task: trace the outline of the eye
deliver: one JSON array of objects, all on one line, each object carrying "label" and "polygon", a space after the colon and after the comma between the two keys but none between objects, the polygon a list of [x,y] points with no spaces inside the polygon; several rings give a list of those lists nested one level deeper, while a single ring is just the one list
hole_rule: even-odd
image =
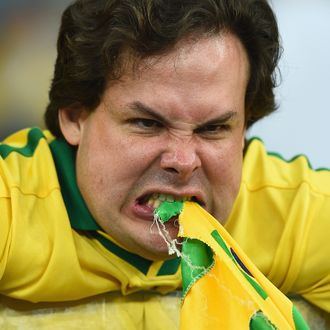
[{"label": "eye", "polygon": [[210,124],[199,127],[194,132],[200,135],[204,135],[212,137],[217,137],[222,135],[231,130],[231,125],[229,124]]},{"label": "eye", "polygon": [[150,130],[160,128],[164,127],[162,126],[164,125],[160,122],[156,120],[147,118],[133,118],[128,120],[129,124],[135,127],[136,128],[146,130]]}]

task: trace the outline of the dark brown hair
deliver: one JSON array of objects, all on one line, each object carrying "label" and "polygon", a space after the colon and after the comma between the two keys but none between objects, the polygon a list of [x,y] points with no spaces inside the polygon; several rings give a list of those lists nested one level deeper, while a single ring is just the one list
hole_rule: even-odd
[{"label": "dark brown hair", "polygon": [[56,62],[54,76],[49,94],[50,101],[45,114],[46,126],[56,136],[62,136],[58,120],[58,109],[65,107],[82,106],[92,111],[98,106],[108,79],[119,79],[121,72],[121,55],[128,50],[137,59],[168,52],[180,39],[190,35],[212,35],[230,31],[239,38],[247,52],[250,64],[250,76],[246,96],[246,122],[247,128],[276,109],[273,90],[276,85],[276,69],[280,54],[279,34],[276,19],[272,10],[266,0],[77,0],[63,12],[57,47],[58,54]]}]

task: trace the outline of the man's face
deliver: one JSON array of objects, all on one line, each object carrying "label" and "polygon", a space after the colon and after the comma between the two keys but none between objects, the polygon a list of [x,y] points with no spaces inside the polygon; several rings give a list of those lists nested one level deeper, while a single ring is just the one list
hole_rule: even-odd
[{"label": "man's face", "polygon": [[[150,259],[167,258],[167,246],[153,225],[153,209],[164,199],[174,200],[195,199],[222,223],[227,219],[239,189],[242,165],[242,153],[245,132],[244,117],[244,101],[249,72],[247,56],[240,42],[234,36],[226,34],[221,37],[204,38],[197,41],[187,40],[181,41],[173,51],[165,55],[140,61],[137,69],[128,68],[119,81],[110,81],[100,104],[91,115],[84,111],[62,130],[68,141],[78,146],[76,166],[78,185],[89,209],[100,226],[120,245],[133,252]],[[165,225],[172,238],[176,237],[179,228],[171,221]]]}]

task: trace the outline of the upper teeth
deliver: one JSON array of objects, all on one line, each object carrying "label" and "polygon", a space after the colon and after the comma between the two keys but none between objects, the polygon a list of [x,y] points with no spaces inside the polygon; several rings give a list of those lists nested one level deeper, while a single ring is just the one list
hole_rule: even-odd
[{"label": "upper teeth", "polygon": [[164,201],[172,202],[177,201],[186,201],[191,199],[191,197],[184,196],[182,197],[176,197],[172,195],[165,194],[153,193],[149,198],[146,204],[151,207],[155,208],[159,207],[160,203]]}]

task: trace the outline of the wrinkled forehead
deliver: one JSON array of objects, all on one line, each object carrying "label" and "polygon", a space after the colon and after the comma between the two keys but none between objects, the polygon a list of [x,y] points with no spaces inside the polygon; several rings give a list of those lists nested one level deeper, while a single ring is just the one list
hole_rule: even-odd
[{"label": "wrinkled forehead", "polygon": [[143,106],[133,107],[135,109],[148,109],[152,112],[164,113],[175,121],[184,118],[187,123],[204,122],[204,117],[211,118],[230,112],[236,112],[243,116],[244,110],[244,101],[246,93],[249,67],[247,58],[244,49],[238,39],[232,35],[225,35],[217,38],[211,38],[183,40],[167,53],[137,60],[133,58],[130,62],[126,57],[126,67],[121,78],[108,85],[104,101],[111,108],[124,108],[124,105],[138,104]]}]

